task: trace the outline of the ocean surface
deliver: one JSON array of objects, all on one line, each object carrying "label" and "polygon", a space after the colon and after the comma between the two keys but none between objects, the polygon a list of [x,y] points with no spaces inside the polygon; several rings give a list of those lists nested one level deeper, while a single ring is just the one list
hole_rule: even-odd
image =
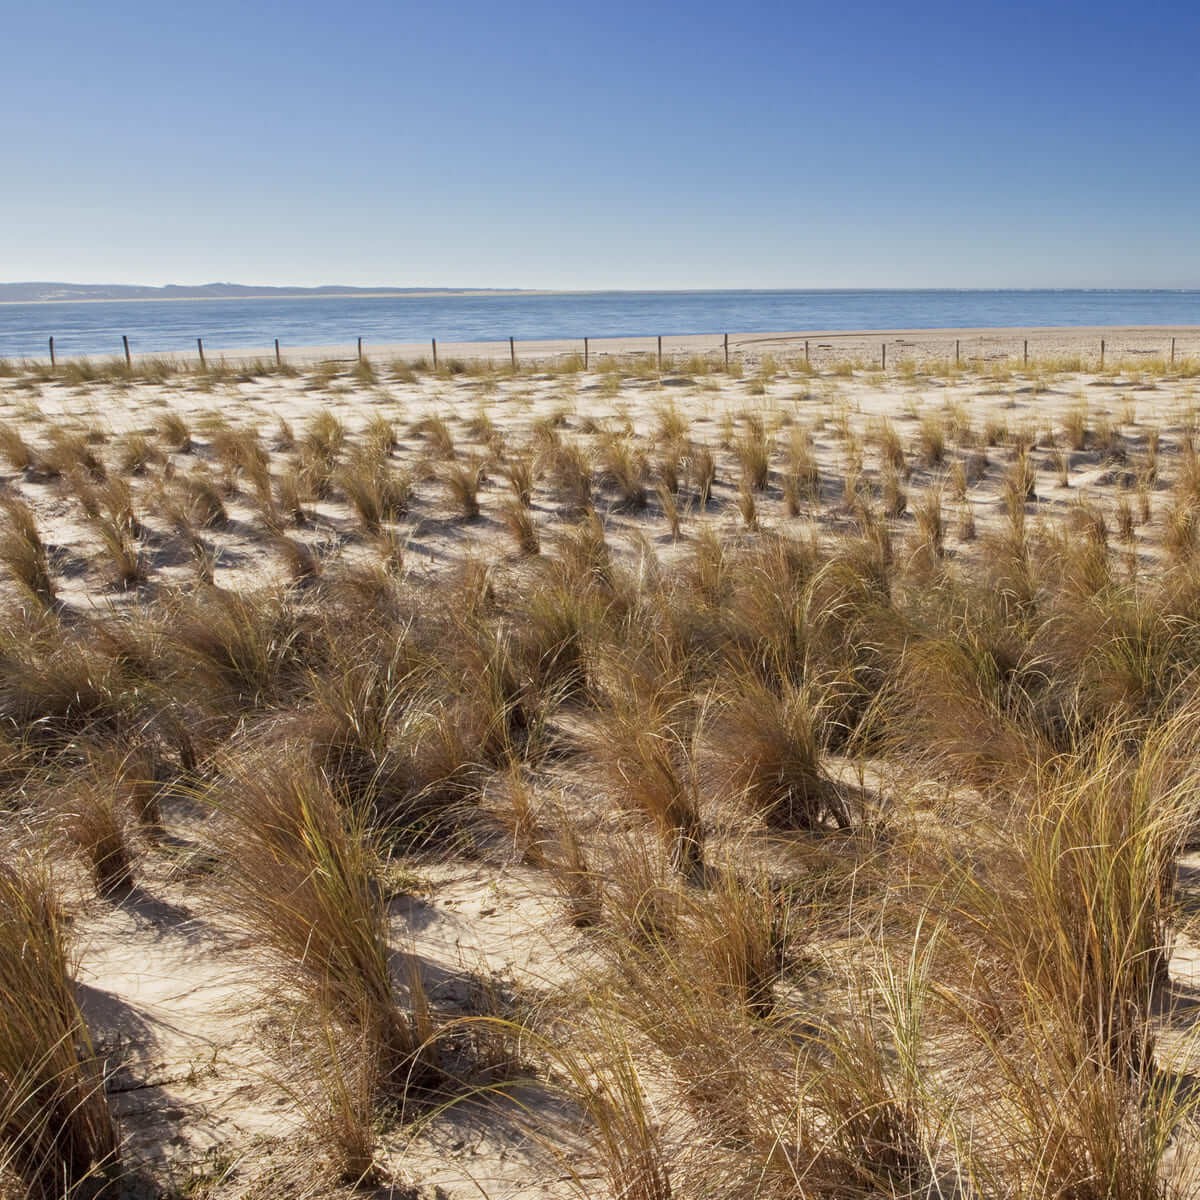
[{"label": "ocean surface", "polygon": [[887,290],[607,292],[514,295],[346,297],[20,303],[0,303],[0,359],[47,355],[50,335],[60,356],[120,354],[122,334],[129,337],[133,352],[192,351],[199,336],[208,352],[270,346],[277,337],[283,346],[352,344],[361,335],[368,344],[422,342],[434,337],[444,342],[690,334],[990,326],[1200,325],[1200,291],[1133,290]]}]

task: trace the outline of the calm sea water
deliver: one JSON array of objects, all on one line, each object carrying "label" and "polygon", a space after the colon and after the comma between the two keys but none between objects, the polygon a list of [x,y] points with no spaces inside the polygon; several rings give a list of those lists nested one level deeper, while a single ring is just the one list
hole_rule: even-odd
[{"label": "calm sea water", "polygon": [[349,344],[361,335],[368,343],[499,340],[512,336],[519,340],[699,333],[920,328],[975,326],[1200,325],[1200,291],[1105,290],[971,291],[834,291],[601,292],[519,296],[334,297],[244,300],[68,302],[0,305],[0,358],[46,355],[50,335],[61,355],[108,355],[121,352],[121,334],[128,335],[135,353],[193,349],[198,335],[212,351],[269,346],[276,337],[284,346]]}]

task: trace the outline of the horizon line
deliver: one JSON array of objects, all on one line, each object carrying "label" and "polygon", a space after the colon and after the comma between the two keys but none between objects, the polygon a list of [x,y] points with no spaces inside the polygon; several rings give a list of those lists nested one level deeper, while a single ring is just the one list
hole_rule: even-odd
[{"label": "horizon line", "polygon": [[419,286],[328,284],[302,285],[221,282],[202,284],[132,284],[110,283],[85,284],[48,280],[0,281],[0,289],[38,285],[90,289],[119,288],[144,289],[158,292],[193,291],[222,287],[243,289],[242,296],[88,296],[29,299],[0,299],[0,304],[14,304],[135,302],[141,300],[206,300],[358,297],[367,298],[430,298],[440,296],[523,296],[620,295],[646,294],[685,295],[724,293],[786,294],[795,293],[840,294],[861,292],[908,293],[934,292],[941,293],[1151,293],[1155,292],[1183,294],[1200,291],[1200,284],[1188,286],[1134,285],[1112,286],[1053,285],[958,286],[940,285],[871,286],[867,285],[760,287],[749,286],[673,287],[570,287],[564,288],[424,285]]}]

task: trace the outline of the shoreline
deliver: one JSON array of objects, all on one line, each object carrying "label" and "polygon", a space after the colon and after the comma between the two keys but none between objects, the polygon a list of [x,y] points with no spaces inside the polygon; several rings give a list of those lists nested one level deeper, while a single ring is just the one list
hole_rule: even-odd
[{"label": "shoreline", "polygon": [[[1200,325],[1112,326],[1015,326],[779,331],[583,338],[473,341],[436,341],[439,364],[452,359],[510,365],[514,352],[518,365],[549,364],[584,354],[586,341],[588,362],[634,356],[658,356],[660,341],[664,363],[681,356],[724,357],[726,336],[730,359],[750,364],[772,353],[793,357],[804,354],[825,364],[850,359],[894,362],[906,358],[941,361],[957,352],[961,360],[1023,359],[1027,344],[1029,358],[1076,355],[1099,360],[1103,342],[1105,357],[1114,361],[1124,356],[1170,356],[1173,341],[1176,357],[1200,356]],[[329,361],[355,361],[359,345],[352,343],[296,345],[280,344],[280,359],[283,364],[303,366]],[[375,343],[362,339],[362,357],[374,360],[432,361],[433,342]],[[276,358],[275,346],[225,348],[205,345],[205,362],[232,366]],[[161,361],[199,366],[197,348],[160,351],[132,352],[134,364]],[[121,360],[121,352],[101,355],[56,355],[57,362]],[[9,359],[12,363],[48,364],[49,354]]]}]

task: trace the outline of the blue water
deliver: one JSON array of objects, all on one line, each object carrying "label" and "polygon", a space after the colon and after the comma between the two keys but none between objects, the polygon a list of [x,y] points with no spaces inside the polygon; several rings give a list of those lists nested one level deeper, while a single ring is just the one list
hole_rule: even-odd
[{"label": "blue water", "polygon": [[519,340],[702,333],[1000,326],[1200,325],[1200,291],[1105,290],[1001,291],[833,291],[594,292],[544,295],[344,297],[153,301],[62,302],[0,305],[0,358],[46,355],[50,335],[60,355],[109,355],[121,352],[121,335],[128,335],[134,352],[192,350],[199,335],[211,351],[270,346],[276,337],[286,346],[351,344],[360,335],[369,343],[500,340],[512,336]]}]

